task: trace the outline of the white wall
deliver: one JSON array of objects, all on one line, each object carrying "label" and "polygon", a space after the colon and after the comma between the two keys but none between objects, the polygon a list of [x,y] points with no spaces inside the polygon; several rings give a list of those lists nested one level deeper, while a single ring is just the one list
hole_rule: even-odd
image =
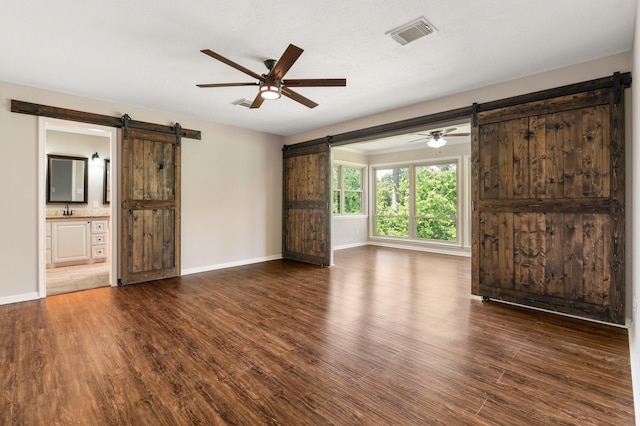
[{"label": "white wall", "polygon": [[[364,205],[364,210],[363,214],[355,215],[351,214],[347,215],[333,215],[331,227],[331,240],[332,248],[336,250],[366,245],[368,240],[368,214],[367,191],[365,186],[364,197],[363,201]],[[334,148],[332,151],[332,160],[333,164],[340,164],[349,167],[363,167],[363,186],[367,181],[368,157],[362,154],[348,151],[341,148]]]},{"label": "white wall", "polygon": [[0,304],[30,299],[37,296],[38,287],[37,240],[37,227],[38,119],[34,116],[12,113],[9,100],[14,99],[118,117],[127,113],[135,120],[171,125],[177,121],[185,128],[202,131],[202,140],[183,139],[182,152],[182,263],[183,273],[281,257],[281,211],[282,137],[193,119],[169,113],[155,111],[23,86],[0,82],[0,99],[4,106],[0,111],[0,158],[4,159],[0,171],[0,184],[5,205],[0,211],[0,220],[4,224],[0,249]]},{"label": "white wall", "polygon": [[631,186],[631,200],[627,200],[626,216],[631,215],[631,229],[627,230],[627,248],[628,254],[627,258],[632,260],[625,263],[631,268],[631,283],[626,283],[632,287],[632,318],[629,330],[629,337],[636,420],[636,424],[640,424],[640,330],[637,322],[637,299],[640,294],[640,218],[638,214],[640,210],[640,149],[638,145],[640,141],[640,88],[638,88],[637,74],[640,70],[640,30],[638,26],[640,22],[640,8],[637,8],[636,13],[635,30],[633,46],[633,76],[636,80],[632,86],[632,135],[628,135],[627,139],[631,136],[632,143],[627,144],[626,156],[631,158],[631,167],[627,169],[627,176],[631,176],[626,181],[626,185]]}]

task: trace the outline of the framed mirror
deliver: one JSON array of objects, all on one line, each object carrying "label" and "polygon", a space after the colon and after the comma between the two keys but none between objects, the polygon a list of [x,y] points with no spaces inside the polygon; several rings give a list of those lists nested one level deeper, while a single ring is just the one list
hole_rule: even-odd
[{"label": "framed mirror", "polygon": [[77,157],[47,154],[47,174],[46,203],[51,204],[59,203],[62,204],[87,204],[88,180],[88,159],[85,157]]},{"label": "framed mirror", "polygon": [[110,160],[105,158],[104,163],[104,172],[103,195],[103,204],[109,204],[110,202]]}]

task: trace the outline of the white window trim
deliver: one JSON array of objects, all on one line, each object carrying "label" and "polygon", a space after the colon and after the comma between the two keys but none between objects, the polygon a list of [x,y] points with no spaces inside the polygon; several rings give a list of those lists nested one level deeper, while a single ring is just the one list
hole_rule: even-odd
[{"label": "white window trim", "polygon": [[[334,160],[331,165],[332,181],[331,189],[332,215],[335,218],[344,218],[348,217],[353,218],[364,217],[368,217],[368,193],[367,189],[368,175],[368,168],[367,164],[338,160]],[[333,187],[333,167],[340,166],[342,171],[344,167],[361,170],[361,211],[357,213],[344,213],[344,189],[342,188],[343,182],[343,176],[341,171],[339,175],[340,187],[337,189]],[[333,192],[336,190],[340,191],[340,213],[333,213]]]},{"label": "white window trim", "polygon": [[[466,248],[470,247],[471,208],[470,197],[470,154],[461,154],[431,158],[393,162],[375,163],[368,166],[369,174],[372,178],[368,181],[369,203],[370,218],[369,223],[369,237],[371,241],[409,243],[424,246]],[[455,163],[457,174],[457,207],[456,224],[457,230],[456,234],[457,238],[456,242],[415,238],[415,193],[415,167],[442,164],[445,163]],[[375,235],[376,228],[375,224],[376,214],[375,206],[376,198],[376,169],[400,168],[409,167],[410,191],[410,202],[409,237],[385,236]]]}]

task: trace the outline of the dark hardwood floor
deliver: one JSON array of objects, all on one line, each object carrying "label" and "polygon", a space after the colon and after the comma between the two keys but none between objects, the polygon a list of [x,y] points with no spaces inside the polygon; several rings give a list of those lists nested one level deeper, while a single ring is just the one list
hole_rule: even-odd
[{"label": "dark hardwood floor", "polygon": [[0,424],[31,425],[97,425],[268,424],[293,425],[336,424],[516,425],[521,424],[632,425],[634,421],[627,334],[626,330],[470,298],[470,259],[372,247],[336,251],[334,267],[323,268],[285,261],[275,261],[120,288],[103,288],[54,296],[38,301],[0,306]]}]

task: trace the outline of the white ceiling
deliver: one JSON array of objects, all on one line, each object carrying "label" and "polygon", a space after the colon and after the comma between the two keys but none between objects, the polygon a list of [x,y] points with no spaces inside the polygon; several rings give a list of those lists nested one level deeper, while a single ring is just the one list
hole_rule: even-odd
[{"label": "white ceiling", "polygon": [[[201,119],[285,136],[347,120],[630,50],[633,36],[636,0],[397,0],[283,0],[275,2],[252,0],[217,1],[209,0],[172,1],[166,0],[3,0],[0,21],[0,80],[175,113]],[[290,78],[347,78],[347,88],[300,88],[296,91],[320,104],[312,110],[287,98],[265,102],[260,109],[252,110],[231,103],[242,98],[254,99],[256,87],[240,87],[199,89],[195,84],[253,81],[250,77],[199,52],[208,48],[260,74],[266,71],[261,61],[268,58],[278,59],[290,42],[306,50],[286,76]],[[421,16],[431,22],[439,31],[402,47],[384,33]]]}]

